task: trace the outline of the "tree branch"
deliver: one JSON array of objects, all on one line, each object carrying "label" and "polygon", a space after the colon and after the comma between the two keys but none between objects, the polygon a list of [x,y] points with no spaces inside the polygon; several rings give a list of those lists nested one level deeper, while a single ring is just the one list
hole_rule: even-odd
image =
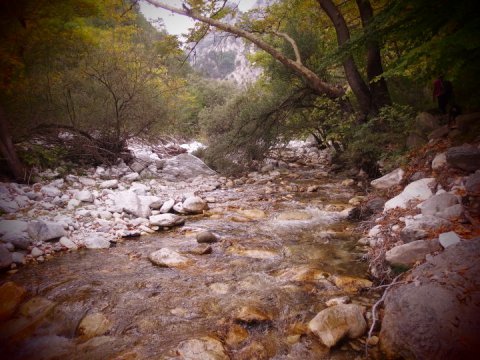
[{"label": "tree branch", "polygon": [[297,63],[302,64],[301,55],[298,47],[294,39],[291,37],[286,33],[281,32],[277,31],[272,32],[276,35],[281,37],[288,41],[291,45],[294,51]]}]

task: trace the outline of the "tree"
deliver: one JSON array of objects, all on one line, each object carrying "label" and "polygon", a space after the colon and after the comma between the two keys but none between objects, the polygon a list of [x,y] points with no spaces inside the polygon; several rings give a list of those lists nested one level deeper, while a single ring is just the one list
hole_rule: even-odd
[{"label": "tree", "polygon": [[[207,17],[201,13],[202,7],[197,1],[191,9],[186,6],[181,10],[156,0],[145,0],[153,5],[197,20],[250,41],[269,54],[304,80],[310,88],[320,95],[324,95],[331,99],[336,99],[345,95],[344,90],[323,80],[320,76],[303,63],[297,42],[289,34],[279,31],[274,31],[275,35],[280,36],[289,43],[294,51],[295,61],[290,58],[252,31],[246,31],[240,27],[227,24],[217,20],[219,11],[214,12],[214,16]],[[378,44],[371,42],[369,46],[367,71],[369,80],[371,84],[371,88],[365,83],[352,55],[348,53],[342,60],[347,80],[358,102],[361,113],[365,116],[370,113],[378,111],[378,108],[390,102],[388,91],[384,79],[377,79],[381,74],[382,70],[380,54]],[[334,26],[337,34],[338,47],[344,47],[350,40],[350,32],[343,15],[331,0],[317,0],[319,5],[325,12]],[[357,1],[364,25],[368,25],[373,12],[368,0]],[[212,10],[216,1],[212,1],[208,8]]]}]

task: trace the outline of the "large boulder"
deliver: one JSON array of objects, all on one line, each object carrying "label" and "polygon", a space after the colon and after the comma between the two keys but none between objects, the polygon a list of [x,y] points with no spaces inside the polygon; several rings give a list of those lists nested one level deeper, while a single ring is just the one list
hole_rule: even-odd
[{"label": "large boulder", "polygon": [[449,166],[461,169],[467,171],[472,172],[480,169],[480,149],[472,145],[465,144],[461,146],[449,148],[446,153],[446,159],[449,165]]},{"label": "large boulder", "polygon": [[366,322],[363,316],[365,309],[364,307],[356,304],[341,304],[324,309],[320,312],[309,322],[308,327],[321,341],[324,345],[330,348],[343,338],[346,337],[353,339],[359,337],[364,334],[367,328]]},{"label": "large boulder", "polygon": [[421,210],[423,215],[430,215],[437,216],[437,214],[443,212],[445,209],[458,204],[459,202],[458,198],[454,195],[449,193],[442,193],[433,196],[425,201],[425,202],[421,204]]},{"label": "large boulder", "polygon": [[429,215],[425,216],[420,215],[416,218],[412,219],[406,219],[405,222],[406,226],[402,229],[401,234],[402,240],[405,242],[409,242],[427,237],[430,232],[443,228],[447,228],[452,224],[447,220],[434,216]]},{"label": "large boulder", "polygon": [[66,233],[63,226],[57,223],[52,222],[38,221],[33,221],[29,223],[28,222],[27,231],[31,238],[38,241],[46,241],[58,239],[66,235]]},{"label": "large boulder", "polygon": [[216,175],[215,171],[211,169],[202,161],[198,158],[190,154],[185,153],[166,160],[164,167],[161,172],[161,176],[169,180],[174,181],[191,179],[200,175]]},{"label": "large boulder", "polygon": [[127,191],[122,191],[115,193],[114,197],[114,201],[116,206],[123,209],[124,212],[131,214],[138,217],[147,218],[151,215],[150,203],[154,201],[152,197],[140,196],[134,192],[129,190]]},{"label": "large boulder", "polygon": [[420,200],[420,201],[429,199],[433,194],[432,190],[431,188],[437,184],[435,178],[425,178],[413,182],[406,186],[400,194],[393,198],[387,201],[384,206],[384,212],[397,207],[405,209],[409,201],[414,200]]},{"label": "large boulder", "polygon": [[388,189],[400,184],[400,183],[403,179],[404,175],[404,173],[403,169],[399,168],[398,168],[380,178],[371,181],[371,185],[375,188],[380,189]]},{"label": "large boulder", "polygon": [[466,181],[465,188],[468,194],[471,195],[476,196],[480,196],[480,170],[479,170],[472,174],[468,177]]},{"label": "large boulder", "polygon": [[415,128],[422,132],[423,133],[428,133],[440,127],[440,123],[438,117],[426,112],[420,112],[415,119]]},{"label": "large boulder", "polygon": [[441,248],[437,240],[420,240],[416,241],[413,241],[409,243],[397,246],[393,248],[386,252],[386,260],[392,267],[408,268],[412,267],[417,261],[423,261],[426,255],[441,250]]},{"label": "large boulder", "polygon": [[480,276],[480,261],[480,237],[451,246],[428,262],[414,269],[410,277],[417,281],[391,288],[385,300],[385,310],[380,335],[380,345],[387,358],[422,359],[480,359],[480,349],[477,342],[480,331]]}]

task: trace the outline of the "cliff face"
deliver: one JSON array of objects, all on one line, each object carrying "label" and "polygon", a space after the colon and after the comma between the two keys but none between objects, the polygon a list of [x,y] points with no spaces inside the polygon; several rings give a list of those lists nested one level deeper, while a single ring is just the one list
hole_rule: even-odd
[{"label": "cliff face", "polygon": [[[229,81],[240,86],[244,86],[255,81],[261,75],[262,71],[248,60],[248,55],[253,53],[257,50],[254,45],[245,43],[244,39],[236,38],[230,34],[219,31],[212,31],[203,39],[197,45],[194,51],[190,57],[190,62],[193,67],[207,77],[216,79]],[[261,0],[257,0],[253,8],[266,6],[273,1]],[[231,24],[235,23],[236,19],[230,18],[226,18],[224,21]]]}]

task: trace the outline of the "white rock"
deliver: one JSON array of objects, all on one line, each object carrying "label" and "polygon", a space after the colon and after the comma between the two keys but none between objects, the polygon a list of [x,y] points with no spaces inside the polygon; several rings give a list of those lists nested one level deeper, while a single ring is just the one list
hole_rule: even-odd
[{"label": "white rock", "polygon": [[175,204],[175,200],[174,199],[170,199],[165,202],[164,203],[160,209],[160,213],[166,213],[170,212]]},{"label": "white rock", "polygon": [[174,214],[162,214],[158,215],[150,216],[149,220],[151,225],[156,226],[168,227],[181,225],[185,222],[184,218]]},{"label": "white rock", "polygon": [[196,214],[201,213],[207,208],[207,203],[201,198],[197,196],[192,196],[187,198],[186,199],[182,205],[184,211],[188,213]]},{"label": "white rock", "polygon": [[85,238],[83,239],[84,245],[85,243],[86,248],[93,249],[98,249],[109,248],[110,246],[110,241],[105,235],[97,233],[92,233],[85,235]]},{"label": "white rock", "polygon": [[43,255],[45,253],[42,250],[37,247],[34,247],[31,251],[31,255],[34,257],[38,257]]},{"label": "white rock", "polygon": [[156,265],[166,267],[174,267],[183,266],[187,265],[190,261],[188,258],[181,255],[175,251],[168,248],[163,248],[148,255],[150,261]]},{"label": "white rock", "polygon": [[62,194],[62,193],[58,188],[51,186],[44,186],[41,188],[41,192],[46,196],[52,197],[61,196]]},{"label": "white rock", "polygon": [[391,266],[409,267],[413,266],[417,261],[423,261],[426,255],[441,249],[437,240],[418,240],[406,244],[397,246],[393,248],[386,252],[386,260]]},{"label": "white rock", "polygon": [[451,231],[449,232],[443,233],[439,235],[439,241],[441,245],[445,248],[456,244],[460,242],[462,240],[461,239],[455,232]]},{"label": "white rock", "polygon": [[67,209],[72,210],[79,206],[82,203],[77,199],[73,199],[69,200],[67,205]]},{"label": "white rock", "polygon": [[423,215],[432,215],[436,216],[440,212],[449,207],[455,205],[459,203],[457,196],[449,193],[440,193],[442,194],[437,194],[433,196],[424,202],[422,203],[420,207]]},{"label": "white rock", "polygon": [[118,184],[118,180],[114,179],[112,180],[107,180],[102,182],[99,187],[102,189],[114,189],[118,188],[119,182]]},{"label": "white rock", "polygon": [[115,205],[123,209],[127,213],[131,214],[138,217],[147,217],[150,215],[151,211],[148,204],[141,200],[139,196],[135,193],[130,191],[122,191],[114,194]]},{"label": "white rock", "polygon": [[95,199],[93,195],[90,191],[86,190],[83,190],[76,193],[75,198],[80,201],[83,202],[93,203]]},{"label": "white rock", "polygon": [[80,177],[78,180],[82,185],[87,186],[94,186],[96,185],[96,181],[93,179],[85,177]]},{"label": "white rock", "polygon": [[215,338],[209,337],[202,337],[204,338],[186,340],[181,342],[178,346],[176,350],[182,360],[228,360],[230,359],[225,350],[221,342]]},{"label": "white rock", "polygon": [[371,228],[368,234],[369,237],[374,237],[380,234],[382,227],[382,225],[376,225],[372,228]]},{"label": "white rock", "polygon": [[433,160],[431,165],[433,170],[437,170],[443,167],[447,164],[446,155],[446,153],[439,153],[441,154],[437,154]]},{"label": "white rock", "polygon": [[75,250],[78,249],[78,246],[72,241],[68,238],[66,237],[62,237],[59,242],[60,244],[69,249]]},{"label": "white rock", "polygon": [[409,201],[414,200],[420,200],[420,201],[429,199],[433,194],[432,190],[429,188],[435,186],[436,182],[435,178],[426,178],[413,182],[406,186],[404,190],[400,194],[393,198],[387,201],[384,206],[384,212],[397,207],[405,209]]},{"label": "white rock", "polygon": [[66,233],[63,226],[57,223],[41,221],[33,221],[28,223],[27,231],[31,238],[38,241],[47,241],[59,238],[67,234]]},{"label": "white rock", "polygon": [[371,185],[375,188],[380,189],[388,189],[397,185],[402,181],[404,176],[404,172],[402,168],[398,168],[380,178],[371,181]]},{"label": "white rock", "polygon": [[140,177],[140,175],[136,172],[132,172],[134,173],[130,173],[122,177],[122,180],[127,181],[134,181],[139,179]]}]

